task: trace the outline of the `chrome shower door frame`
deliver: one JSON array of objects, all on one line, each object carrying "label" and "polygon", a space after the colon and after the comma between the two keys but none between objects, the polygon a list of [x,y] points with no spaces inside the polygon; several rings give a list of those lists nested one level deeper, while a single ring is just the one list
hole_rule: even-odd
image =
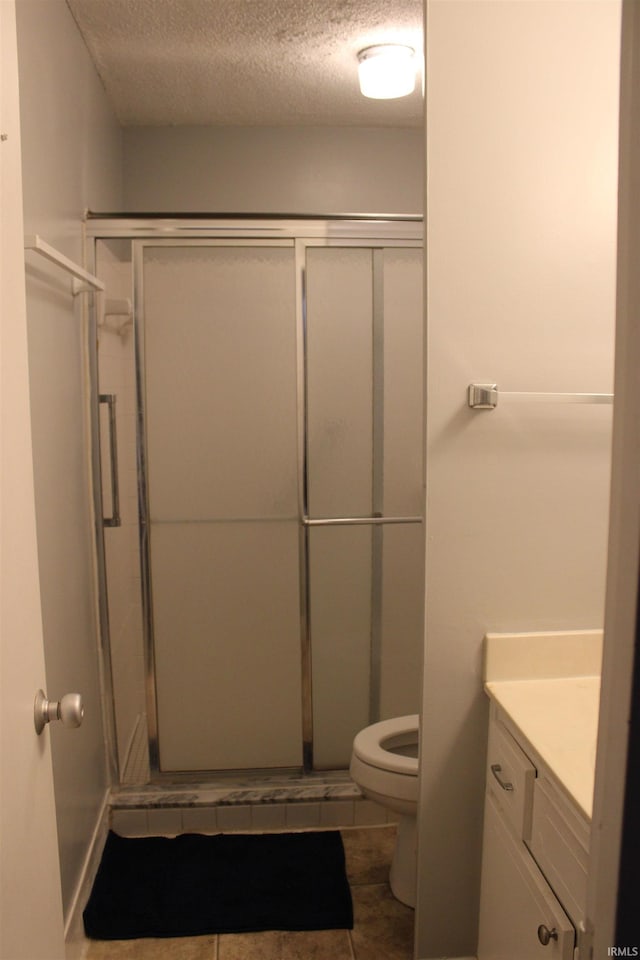
[{"label": "chrome shower door frame", "polygon": [[[214,776],[272,774],[282,772],[273,768],[231,770],[164,771],[160,769],[150,560],[148,520],[148,474],[144,405],[144,346],[141,333],[144,307],[143,249],[152,246],[295,246],[296,373],[297,391],[297,452],[301,665],[302,673],[302,767],[286,769],[288,773],[305,773],[313,771],[313,715],[308,571],[310,530],[319,526],[368,525],[373,528],[372,595],[375,622],[372,633],[370,720],[376,719],[380,682],[380,658],[375,646],[380,643],[380,537],[384,524],[423,524],[423,516],[380,516],[380,457],[374,465],[372,515],[348,517],[311,517],[308,510],[308,422],[306,317],[307,313],[306,267],[307,250],[316,247],[370,248],[375,264],[386,247],[423,247],[422,218],[414,217],[263,218],[209,217],[176,218],[163,216],[129,217],[94,214],[87,220],[87,236],[95,241],[116,238],[131,240],[133,263],[133,306],[136,370],[136,383],[139,538],[143,607],[145,682],[149,730],[149,754],[152,783],[195,782]],[[374,280],[374,334],[379,344],[382,331],[380,273],[377,269],[378,281]],[[382,399],[380,395],[373,413],[375,446],[379,454],[383,438],[381,427]],[[99,542],[99,578],[102,598],[107,597],[107,574],[103,551]],[[94,457],[94,478],[96,505],[102,501],[99,457]],[[102,630],[106,661],[109,666],[108,613],[102,613]],[[99,449],[99,425],[94,417],[94,448]],[[379,364],[373,370],[378,382],[383,375]],[[93,377],[96,395],[98,384],[97,366]],[[111,697],[113,713],[113,686],[106,694]],[[90,257],[95,264],[95,243]],[[106,599],[101,600],[101,609],[106,610]]]}]

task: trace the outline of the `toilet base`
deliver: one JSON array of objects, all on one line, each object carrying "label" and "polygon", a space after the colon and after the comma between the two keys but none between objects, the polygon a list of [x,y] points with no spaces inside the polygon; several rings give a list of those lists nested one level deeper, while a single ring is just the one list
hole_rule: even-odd
[{"label": "toilet base", "polygon": [[415,909],[416,899],[417,837],[417,816],[401,815],[398,826],[396,844],[390,871],[390,885],[393,894],[399,901]]}]

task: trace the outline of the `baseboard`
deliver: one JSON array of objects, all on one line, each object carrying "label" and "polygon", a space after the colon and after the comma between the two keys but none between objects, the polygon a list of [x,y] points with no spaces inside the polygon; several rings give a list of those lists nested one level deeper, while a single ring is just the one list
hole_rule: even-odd
[{"label": "baseboard", "polygon": [[66,960],[83,960],[88,946],[88,942],[85,937],[83,919],[82,915],[93,885],[106,841],[109,828],[110,803],[109,805],[110,790],[106,789],[104,796],[77,886],[65,924],[65,946]]}]

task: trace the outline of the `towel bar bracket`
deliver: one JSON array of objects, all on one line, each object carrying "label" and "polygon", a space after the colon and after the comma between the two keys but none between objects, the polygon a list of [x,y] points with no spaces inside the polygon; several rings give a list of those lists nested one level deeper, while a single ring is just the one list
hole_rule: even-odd
[{"label": "towel bar bracket", "polygon": [[74,277],[72,277],[72,294],[74,297],[87,292],[96,292],[96,287],[92,284],[81,281]]},{"label": "towel bar bracket", "polygon": [[493,409],[497,406],[498,398],[498,393],[497,384],[493,383],[473,383],[468,386],[468,406],[473,409]]}]

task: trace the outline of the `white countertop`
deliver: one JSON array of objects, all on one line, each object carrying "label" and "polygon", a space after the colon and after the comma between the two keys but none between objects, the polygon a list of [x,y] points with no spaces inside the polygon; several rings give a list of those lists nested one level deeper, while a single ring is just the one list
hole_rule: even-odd
[{"label": "white countertop", "polygon": [[527,744],[548,768],[585,815],[591,820],[592,811],[600,690],[600,676],[566,676],[558,678],[500,680],[486,681],[485,691],[507,715],[523,739],[525,751]]}]

